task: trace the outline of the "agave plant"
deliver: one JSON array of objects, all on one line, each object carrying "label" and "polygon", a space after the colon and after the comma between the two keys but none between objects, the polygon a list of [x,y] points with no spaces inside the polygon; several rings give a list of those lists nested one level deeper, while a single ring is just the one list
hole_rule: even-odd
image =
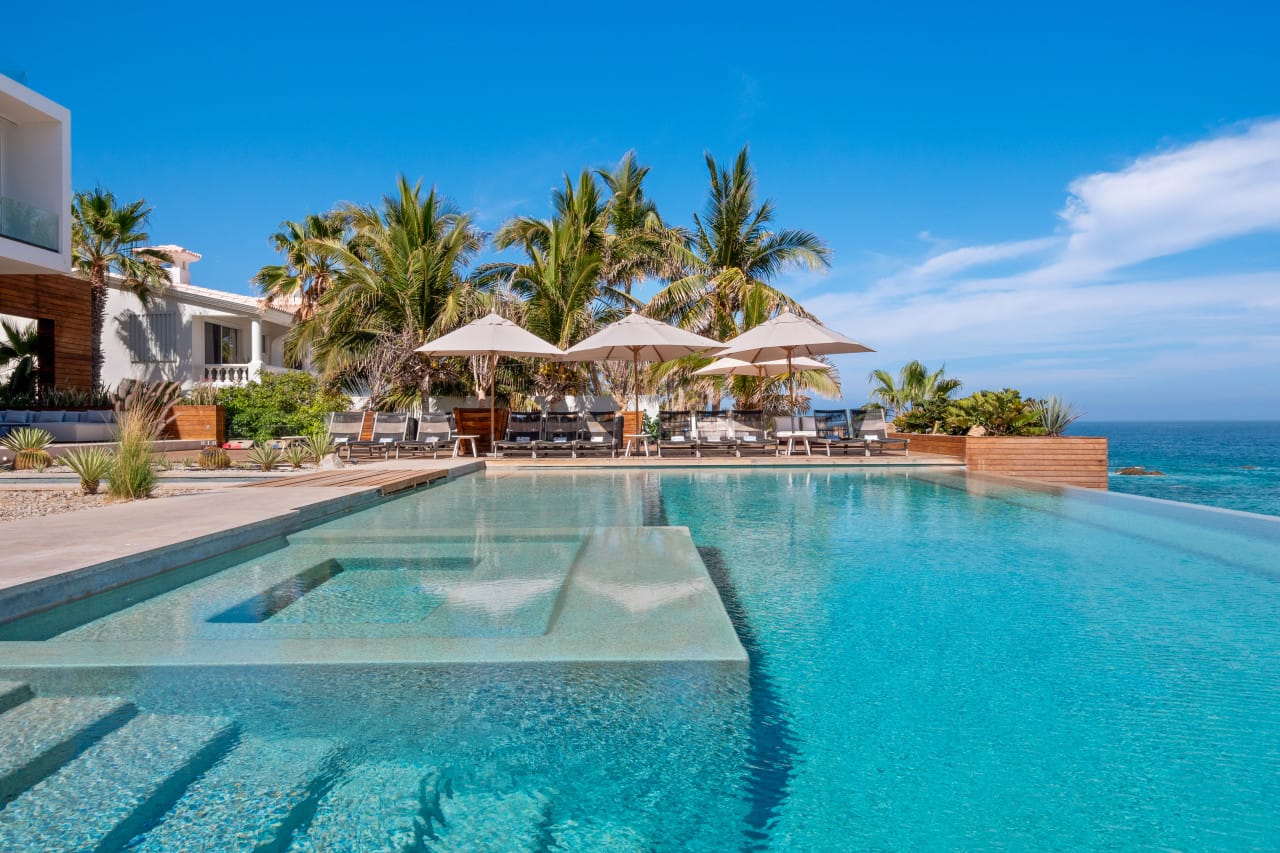
[{"label": "agave plant", "polygon": [[53,443],[53,437],[48,431],[35,427],[19,427],[0,439],[0,444],[15,453],[14,470],[42,470],[52,463],[52,459],[46,448]]},{"label": "agave plant", "polygon": [[76,449],[62,456],[61,461],[80,477],[80,487],[83,494],[94,495],[98,493],[100,482],[109,476],[115,464],[115,455],[104,447],[87,447]]},{"label": "agave plant", "polygon": [[261,444],[254,447],[249,451],[248,456],[249,461],[258,466],[262,471],[267,472],[271,471],[281,462],[283,455],[279,449],[266,444]]},{"label": "agave plant", "polygon": [[302,444],[296,443],[290,445],[283,453],[284,460],[295,470],[299,469],[312,458],[310,451],[307,447]]},{"label": "agave plant", "polygon": [[326,428],[321,428],[307,435],[302,445],[311,461],[317,465],[321,463],[325,456],[333,452],[335,447]]},{"label": "agave plant", "polygon": [[1034,402],[1031,408],[1039,414],[1041,424],[1046,434],[1052,436],[1061,436],[1070,425],[1080,418],[1082,414],[1070,403],[1055,395],[1051,395],[1043,400]]}]

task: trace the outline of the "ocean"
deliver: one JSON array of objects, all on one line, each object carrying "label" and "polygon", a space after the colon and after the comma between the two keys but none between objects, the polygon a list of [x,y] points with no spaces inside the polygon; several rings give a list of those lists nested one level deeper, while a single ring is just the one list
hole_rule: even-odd
[{"label": "ocean", "polygon": [[[1280,516],[1280,421],[1220,422],[1122,422],[1086,421],[1073,425],[1068,434],[1106,436],[1109,440],[1110,489],[1118,492]],[[1128,465],[1163,472],[1163,476],[1134,476],[1115,473]]]}]

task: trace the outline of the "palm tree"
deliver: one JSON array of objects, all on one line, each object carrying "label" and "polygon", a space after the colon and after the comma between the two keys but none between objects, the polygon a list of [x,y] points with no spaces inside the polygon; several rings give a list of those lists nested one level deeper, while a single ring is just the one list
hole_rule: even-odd
[{"label": "palm tree", "polygon": [[868,380],[874,384],[870,398],[879,402],[896,414],[929,402],[948,399],[952,393],[962,387],[962,381],[945,376],[945,365],[935,371],[930,371],[917,359],[904,365],[896,378],[886,370],[878,369],[869,373]]},{"label": "palm tree", "polygon": [[318,251],[317,247],[328,240],[338,242],[344,239],[347,224],[342,216],[330,213],[325,215],[307,215],[301,223],[287,220],[281,223],[279,231],[269,238],[274,249],[284,256],[284,264],[263,266],[252,279],[260,288],[268,305],[277,300],[297,302],[296,318],[301,322],[315,314],[317,304],[329,287],[338,270],[328,251]]},{"label": "palm tree", "polygon": [[126,204],[118,204],[113,194],[100,188],[90,191],[80,191],[74,197],[72,207],[72,267],[88,279],[91,293],[92,383],[95,389],[101,384],[103,357],[101,341],[105,321],[109,277],[114,275],[146,305],[152,295],[162,290],[169,280],[162,264],[173,262],[166,252],[140,247],[150,239],[146,229],[152,209],[145,207],[145,199]]},{"label": "palm tree", "polygon": [[747,146],[737,156],[731,169],[721,169],[709,153],[705,156],[710,178],[710,192],[704,215],[694,215],[695,227],[688,251],[684,252],[685,274],[657,293],[648,305],[648,312],[682,327],[719,340],[727,340],[787,309],[809,317],[800,305],[769,283],[781,272],[791,267],[828,268],[831,251],[819,238],[809,231],[770,228],[775,213],[773,203],[767,199],[757,204],[757,179],[749,164]]},{"label": "palm tree", "polygon": [[8,320],[0,320],[0,329],[3,333],[3,340],[0,340],[0,368],[9,371],[3,387],[11,396],[26,396],[35,391],[38,378],[37,366],[38,348],[38,334],[36,324],[32,323],[25,327]]},{"label": "palm tree", "polygon": [[609,284],[630,294],[634,285],[645,278],[674,278],[680,274],[683,251],[689,237],[682,229],[666,225],[659,214],[655,203],[644,194],[643,181],[651,169],[638,163],[634,152],[630,150],[612,170],[598,169],[596,173],[609,189],[610,195],[606,208],[607,230],[603,245],[602,276]]},{"label": "palm tree", "polygon": [[[620,318],[627,307],[639,305],[625,290],[604,281],[605,203],[591,172],[583,171],[576,185],[566,177],[564,189],[553,194],[554,215],[549,221],[520,217],[504,225],[495,238],[495,246],[506,249],[519,244],[527,255],[525,262],[496,262],[479,267],[473,280],[480,287],[504,286],[517,301],[511,307],[524,328],[563,349],[574,344],[606,324]],[[538,391],[557,398],[582,382],[586,374],[581,364],[555,363],[540,366],[534,378]]]},{"label": "palm tree", "polygon": [[[695,229],[683,254],[684,273],[654,296],[646,309],[647,313],[714,339],[728,340],[788,309],[808,318],[809,312],[770,282],[787,268],[825,269],[830,264],[830,251],[820,238],[808,231],[788,229],[773,230],[774,204],[768,200],[757,202],[757,182],[744,145],[730,169],[721,169],[709,153],[705,155],[710,181],[708,201],[703,215],[694,215]],[[707,358],[689,358],[661,366],[653,371],[655,378],[665,378],[672,387],[690,384],[709,402],[735,389],[747,399],[768,399],[768,384],[749,378],[732,384],[720,378],[697,383],[690,373],[708,362]],[[817,387],[822,377],[801,372],[796,374],[797,387]]]},{"label": "palm tree", "polygon": [[287,354],[296,360],[309,351],[314,365],[330,383],[359,378],[369,382],[376,398],[400,404],[410,402],[430,387],[430,364],[412,351],[423,342],[455,327],[475,313],[474,305],[485,296],[462,275],[482,245],[483,236],[453,204],[433,188],[424,197],[421,185],[400,177],[395,193],[384,197],[381,207],[344,206],[334,215],[349,225],[342,234],[310,239],[301,246],[304,253],[333,269],[333,279],[318,298],[313,316],[295,325],[286,341]]}]

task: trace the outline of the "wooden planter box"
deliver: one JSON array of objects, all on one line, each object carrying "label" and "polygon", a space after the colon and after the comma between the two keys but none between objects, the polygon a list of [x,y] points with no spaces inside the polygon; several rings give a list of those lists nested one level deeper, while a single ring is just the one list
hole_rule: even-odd
[{"label": "wooden planter box", "polygon": [[904,433],[898,435],[910,439],[910,449],[916,452],[937,454],[963,459],[968,471],[1034,479],[1046,482],[1100,489],[1108,489],[1108,440],[1102,437],[1060,436],[956,436]]},{"label": "wooden planter box", "polygon": [[173,419],[165,432],[165,437],[171,439],[211,441],[221,445],[227,441],[225,407],[218,405],[174,405],[173,410]]},{"label": "wooden planter box", "polygon": [[[482,454],[491,452],[490,435],[490,409],[486,408],[454,408],[455,430],[460,435],[476,435],[477,451]],[[496,408],[493,415],[494,420],[492,434],[496,439],[501,440],[506,432],[510,411],[506,408]]]}]

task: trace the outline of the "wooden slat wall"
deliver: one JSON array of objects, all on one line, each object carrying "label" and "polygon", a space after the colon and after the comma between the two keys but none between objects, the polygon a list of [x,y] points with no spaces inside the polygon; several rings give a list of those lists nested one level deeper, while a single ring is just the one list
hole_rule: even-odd
[{"label": "wooden slat wall", "polygon": [[1046,482],[1102,489],[1108,488],[1108,439],[1099,437],[991,436],[951,436],[912,434],[903,433],[910,441],[910,449],[915,452],[940,454],[964,459],[969,471],[1028,478]]},{"label": "wooden slat wall", "polygon": [[[487,453],[491,451],[490,440],[490,413],[488,408],[454,408],[455,428],[458,434],[479,436],[476,440],[478,453]],[[497,408],[494,413],[493,435],[500,441],[506,432],[509,416],[509,409]]]},{"label": "wooden slat wall", "polygon": [[967,437],[966,466],[968,470],[1034,479],[1047,482],[1103,489],[1108,488],[1108,444],[1105,437]]},{"label": "wooden slat wall", "polygon": [[960,436],[906,433],[900,435],[910,440],[909,448],[911,452],[925,453],[949,456],[960,459],[964,459],[966,454],[966,436]]},{"label": "wooden slat wall", "polygon": [[90,291],[87,281],[70,276],[48,275],[0,275],[0,313],[54,322],[54,337],[55,387],[89,389],[92,377],[91,352],[92,345]]},{"label": "wooden slat wall", "polygon": [[177,439],[213,441],[220,445],[226,442],[225,410],[224,406],[210,406],[180,405],[174,407],[174,418],[166,433],[166,437]]}]

